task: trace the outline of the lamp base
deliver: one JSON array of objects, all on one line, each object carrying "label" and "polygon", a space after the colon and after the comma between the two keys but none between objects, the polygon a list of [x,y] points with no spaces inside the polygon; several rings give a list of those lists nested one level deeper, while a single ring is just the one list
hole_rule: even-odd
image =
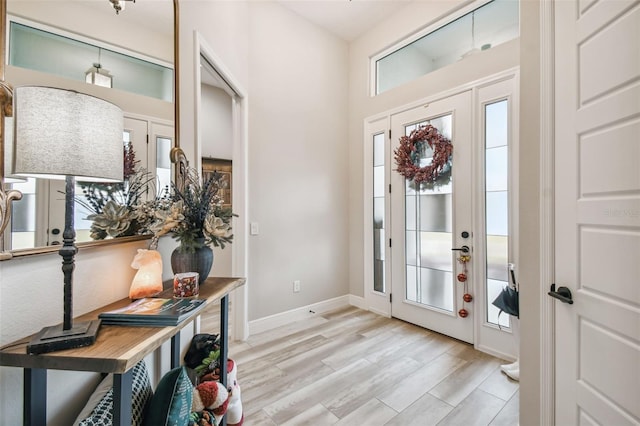
[{"label": "lamp base", "polygon": [[100,319],[87,322],[73,323],[70,330],[64,330],[62,324],[43,328],[40,332],[35,335],[27,346],[27,354],[41,354],[60,350],[76,348],[93,345],[96,339],[101,320]]}]

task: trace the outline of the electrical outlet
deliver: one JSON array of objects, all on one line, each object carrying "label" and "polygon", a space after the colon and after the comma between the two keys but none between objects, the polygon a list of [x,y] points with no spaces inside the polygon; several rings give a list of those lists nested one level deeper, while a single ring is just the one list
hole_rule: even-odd
[{"label": "electrical outlet", "polygon": [[300,282],[299,280],[295,280],[294,282],[293,280],[293,292],[295,293],[300,292]]}]

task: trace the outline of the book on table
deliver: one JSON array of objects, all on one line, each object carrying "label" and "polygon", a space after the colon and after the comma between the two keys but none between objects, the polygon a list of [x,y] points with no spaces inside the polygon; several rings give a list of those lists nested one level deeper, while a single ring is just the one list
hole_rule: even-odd
[{"label": "book on table", "polygon": [[99,317],[105,325],[148,326],[148,327],[159,326],[175,326],[199,311],[206,305],[206,300],[202,299],[160,298],[142,298],[122,308],[117,309],[100,313]]}]

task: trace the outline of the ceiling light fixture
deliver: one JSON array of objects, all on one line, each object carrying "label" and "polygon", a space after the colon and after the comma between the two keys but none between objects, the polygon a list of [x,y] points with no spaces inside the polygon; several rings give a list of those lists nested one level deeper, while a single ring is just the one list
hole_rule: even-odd
[{"label": "ceiling light fixture", "polygon": [[109,1],[113,6],[116,11],[116,14],[119,14],[120,11],[125,9],[125,2],[128,1],[133,1],[135,4],[135,0],[109,0]]},{"label": "ceiling light fixture", "polygon": [[101,50],[99,47],[98,52],[98,62],[94,63],[92,67],[87,70],[85,74],[85,82],[99,86],[111,88],[113,83],[113,77],[108,70],[102,68],[101,63]]}]

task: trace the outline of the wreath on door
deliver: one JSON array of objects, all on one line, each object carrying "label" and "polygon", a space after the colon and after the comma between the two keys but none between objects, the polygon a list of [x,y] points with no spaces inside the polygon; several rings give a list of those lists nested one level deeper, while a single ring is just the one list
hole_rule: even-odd
[{"label": "wreath on door", "polygon": [[[451,162],[453,147],[452,142],[431,125],[425,125],[411,132],[409,136],[402,136],[399,140],[399,147],[393,152],[397,166],[396,171],[422,189],[426,188],[431,189],[435,187],[449,184],[451,177]],[[420,161],[425,158],[427,146],[433,150],[432,160],[429,164],[422,166]]]}]

